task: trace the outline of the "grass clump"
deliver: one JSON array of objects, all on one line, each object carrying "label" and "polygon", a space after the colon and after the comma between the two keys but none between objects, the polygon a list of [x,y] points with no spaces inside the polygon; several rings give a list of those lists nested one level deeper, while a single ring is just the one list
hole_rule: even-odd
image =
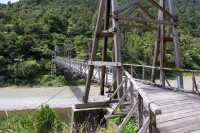
[{"label": "grass clump", "polygon": [[28,114],[22,117],[22,116],[15,115],[7,118],[8,119],[1,122],[0,123],[0,133],[55,133],[68,132],[68,128],[66,124],[60,120],[60,119],[54,110],[49,107],[48,105],[43,105],[45,106],[41,106],[37,111],[35,115],[32,115]]}]

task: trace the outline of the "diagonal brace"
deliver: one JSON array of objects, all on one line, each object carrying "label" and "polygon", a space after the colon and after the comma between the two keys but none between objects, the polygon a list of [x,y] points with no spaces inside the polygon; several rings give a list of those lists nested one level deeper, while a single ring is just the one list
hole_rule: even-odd
[{"label": "diagonal brace", "polygon": [[178,20],[175,16],[170,13],[162,7],[156,2],[153,0],[148,0],[149,2],[153,4],[153,5],[159,9],[165,14],[171,18],[174,22],[177,22]]},{"label": "diagonal brace", "polygon": [[122,7],[119,8],[112,13],[116,14],[120,13],[124,11],[132,6],[136,5],[142,0],[132,0],[132,1],[126,4]]}]

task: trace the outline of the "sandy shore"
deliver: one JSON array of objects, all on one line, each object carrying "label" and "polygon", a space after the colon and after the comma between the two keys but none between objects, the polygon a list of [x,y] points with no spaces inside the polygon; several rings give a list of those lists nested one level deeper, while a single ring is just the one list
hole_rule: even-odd
[{"label": "sandy shore", "polygon": [[[12,87],[0,88],[0,109],[1,111],[6,110],[16,110],[33,109],[37,108],[37,107],[46,102],[47,102],[47,104],[54,108],[63,108],[70,107],[76,103],[81,102],[82,98],[85,88],[84,86],[66,86],[62,87],[58,87],[38,88],[14,88]],[[91,87],[90,94],[90,98],[96,97],[99,92],[99,88],[97,85],[97,87],[93,85]],[[53,98],[51,97],[56,96]]]}]

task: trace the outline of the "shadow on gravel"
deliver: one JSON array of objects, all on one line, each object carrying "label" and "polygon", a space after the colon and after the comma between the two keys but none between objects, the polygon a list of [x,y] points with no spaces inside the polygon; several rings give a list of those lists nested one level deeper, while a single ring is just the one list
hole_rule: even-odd
[{"label": "shadow on gravel", "polygon": [[80,99],[81,98],[82,100],[83,95],[83,91],[81,90],[82,89],[77,86],[70,86],[70,89],[76,97],[76,98]]}]

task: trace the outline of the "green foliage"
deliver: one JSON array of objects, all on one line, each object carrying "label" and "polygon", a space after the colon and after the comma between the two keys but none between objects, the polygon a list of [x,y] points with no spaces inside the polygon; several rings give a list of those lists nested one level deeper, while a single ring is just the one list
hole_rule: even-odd
[{"label": "green foliage", "polygon": [[59,132],[63,131],[64,127],[64,123],[61,122],[57,115],[48,105],[43,105],[45,106],[41,106],[39,110],[37,112],[35,118],[35,125],[38,133],[50,133],[55,131]]},{"label": "green foliage", "polygon": [[11,116],[4,121],[1,121],[0,124],[0,133],[10,132],[21,133],[53,133],[68,132],[68,129],[66,124],[62,122],[61,121],[57,114],[47,105],[43,105],[45,106],[41,106],[37,111],[35,115],[32,115],[28,114],[22,117],[17,115]]},{"label": "green foliage", "polygon": [[[0,4],[0,62],[1,66],[0,73],[0,78],[4,80],[0,82],[2,85],[10,84],[35,85],[44,84],[40,82],[46,82],[50,71],[52,49],[53,49],[52,42],[60,42],[69,44],[73,46],[76,53],[76,58],[87,60],[91,51],[92,43],[92,38],[95,27],[99,0],[21,0],[13,4],[4,5]],[[178,30],[180,34],[180,41],[182,53],[182,61],[185,68],[196,69],[200,68],[199,52],[200,25],[199,27],[200,19],[200,1],[194,0],[175,0],[175,12],[179,20]],[[122,28],[121,40],[122,48],[122,59],[124,63],[145,64],[152,65],[153,50],[155,42],[156,33],[144,30],[126,30]],[[52,84],[55,85],[63,84],[64,78],[57,77],[46,83],[47,87]],[[144,14],[135,7],[133,10],[127,10],[123,15],[130,15],[141,16]],[[173,61],[174,59],[171,46],[167,44],[166,52],[168,61]],[[156,8],[152,8],[152,4],[142,3],[146,5],[147,10],[157,17]],[[107,60],[110,61],[112,56],[112,41],[109,39],[108,49],[109,47]],[[119,0],[119,6],[128,2],[128,0]],[[97,50],[97,59],[101,59],[101,50]],[[100,49],[102,46],[102,42],[100,42]],[[71,82],[66,80],[65,84]],[[137,25],[142,25],[139,23],[134,23]]]},{"label": "green foliage", "polygon": [[[131,118],[124,128],[123,127],[122,133],[137,133],[138,131],[137,126],[135,120],[136,119]],[[114,124],[119,125],[123,122],[124,118],[121,117],[117,118],[112,119],[111,123],[112,122]]]},{"label": "green foliage", "polygon": [[37,130],[36,129],[33,122],[34,118],[32,116],[28,115],[25,117],[21,118],[18,116],[14,115],[14,116],[9,117],[7,120],[0,123],[0,132],[4,133],[7,132],[18,132],[29,133],[33,133]]}]

